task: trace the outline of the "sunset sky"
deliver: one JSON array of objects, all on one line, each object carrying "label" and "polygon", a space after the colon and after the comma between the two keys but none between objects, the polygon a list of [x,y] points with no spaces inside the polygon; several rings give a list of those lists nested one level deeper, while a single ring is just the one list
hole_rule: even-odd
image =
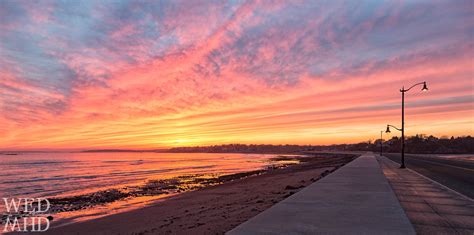
[{"label": "sunset sky", "polygon": [[[419,86],[406,94],[406,131],[409,136],[419,133],[440,136],[474,135],[474,39],[474,1],[411,0],[407,1],[316,1],[34,1],[0,0],[0,149],[74,149],[119,148],[144,149],[231,143],[256,144],[317,144],[350,143],[378,138],[387,123],[400,126],[401,102],[400,87],[426,81],[430,90],[422,93]],[[400,134],[394,131],[387,138]]]}]

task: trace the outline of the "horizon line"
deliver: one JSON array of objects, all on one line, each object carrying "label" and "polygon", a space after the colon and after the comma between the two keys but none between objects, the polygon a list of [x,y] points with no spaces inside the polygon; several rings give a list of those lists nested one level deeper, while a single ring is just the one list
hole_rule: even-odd
[{"label": "horizon line", "polygon": [[[318,144],[268,144],[270,143],[262,144],[250,144],[234,143],[230,143],[210,145],[202,145],[184,146],[149,148],[115,148],[117,147],[109,148],[105,147],[101,148],[63,148],[65,149],[57,148],[49,148],[23,149],[0,149],[0,153],[11,152],[11,153],[18,152],[32,152],[47,152],[51,153],[56,152],[75,152],[79,153],[84,152],[92,152],[96,151],[111,152],[151,152],[164,151],[179,148],[183,148],[210,147],[214,146],[235,145],[260,145],[283,146],[287,145],[294,146],[323,146],[346,145],[357,144],[372,141],[370,138],[369,140],[357,142],[350,143]],[[410,136],[406,136],[405,139],[409,137],[420,136],[431,136],[435,137],[439,139],[444,139],[445,135],[438,136],[423,134],[418,134]],[[465,135],[450,136],[455,138],[464,137],[471,137],[470,133]],[[398,136],[393,136],[388,139],[396,138],[401,138]],[[375,141],[380,139],[378,138],[372,140]]]}]

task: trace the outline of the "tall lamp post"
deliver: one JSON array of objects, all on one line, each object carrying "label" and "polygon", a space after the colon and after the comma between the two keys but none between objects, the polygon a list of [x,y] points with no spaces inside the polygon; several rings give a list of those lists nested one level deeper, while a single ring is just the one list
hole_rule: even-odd
[{"label": "tall lamp post", "polygon": [[[402,129],[401,129],[389,124],[387,124],[387,127],[385,132],[387,133],[391,133],[390,128],[391,127],[397,130],[402,132],[403,133]],[[404,150],[404,146],[402,143],[402,152],[401,167],[399,168],[405,168],[404,159],[404,153],[403,155]]]},{"label": "tall lamp post", "polygon": [[421,82],[416,84],[415,84],[408,88],[409,89],[404,89],[404,87],[403,86],[401,90],[400,88],[400,92],[402,93],[402,125],[401,129],[395,127],[391,125],[387,125],[387,129],[386,132],[389,133],[390,133],[390,131],[389,126],[390,126],[400,131],[401,131],[401,164],[400,168],[405,168],[404,155],[404,149],[405,145],[404,140],[404,100],[405,92],[407,92],[417,85],[423,85],[422,90],[423,91],[427,91],[428,89],[426,83],[427,82]]}]

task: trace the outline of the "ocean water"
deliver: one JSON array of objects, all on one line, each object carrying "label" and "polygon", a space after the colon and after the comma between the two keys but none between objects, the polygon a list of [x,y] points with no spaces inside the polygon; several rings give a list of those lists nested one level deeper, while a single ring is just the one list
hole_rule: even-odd
[{"label": "ocean water", "polygon": [[267,154],[191,153],[148,153],[110,152],[108,153],[25,153],[17,155],[0,155],[0,197],[52,197],[76,195],[112,188],[116,188],[131,185],[140,185],[150,180],[165,179],[181,176],[200,174],[210,174],[223,175],[262,169],[278,163],[271,160],[275,155]]}]

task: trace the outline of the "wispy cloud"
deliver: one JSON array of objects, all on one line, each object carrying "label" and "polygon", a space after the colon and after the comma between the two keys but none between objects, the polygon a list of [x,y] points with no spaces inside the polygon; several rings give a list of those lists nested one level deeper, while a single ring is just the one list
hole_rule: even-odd
[{"label": "wispy cloud", "polygon": [[[372,138],[384,124],[399,122],[399,88],[421,81],[428,81],[430,92],[422,95],[414,91],[407,98],[408,132],[456,135],[473,134],[473,55],[474,14],[471,1],[360,1],[90,1],[8,1],[0,1],[0,130],[3,134],[0,148],[72,148],[107,147],[150,148],[168,146],[238,142],[259,143],[325,143],[358,141]],[[430,122],[435,128],[425,129],[422,123]]]}]

